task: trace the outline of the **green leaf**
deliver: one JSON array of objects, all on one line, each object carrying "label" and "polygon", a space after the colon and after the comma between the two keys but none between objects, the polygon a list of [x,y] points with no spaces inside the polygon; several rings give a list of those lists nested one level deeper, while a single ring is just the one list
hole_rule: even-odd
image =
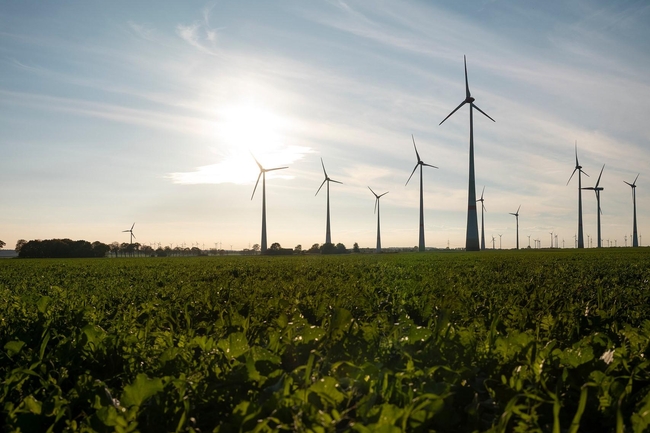
[{"label": "green leaf", "polygon": [[143,372],[137,376],[135,381],[132,384],[125,386],[122,396],[121,402],[123,406],[127,407],[134,406],[140,406],[150,397],[163,390],[163,382],[160,378],[150,379]]},{"label": "green leaf", "polygon": [[50,303],[52,299],[48,296],[43,296],[37,301],[37,305],[38,311],[44,314],[46,312],[47,308]]},{"label": "green leaf", "polygon": [[42,403],[36,400],[33,396],[29,395],[23,401],[25,405],[30,412],[35,414],[40,415],[42,410]]},{"label": "green leaf", "polygon": [[20,352],[20,351],[25,344],[23,341],[9,341],[9,342],[5,344],[4,348],[7,352],[9,356],[12,356]]},{"label": "green leaf", "polygon": [[335,405],[341,403],[346,396],[338,390],[338,383],[335,378],[329,377],[323,377],[314,384],[310,386],[309,391],[316,393],[321,399],[321,400]]},{"label": "green leaf", "polygon": [[249,346],[245,334],[241,332],[236,332],[229,335],[226,339],[220,339],[217,345],[228,357],[236,358],[240,356],[246,352],[249,348]]}]

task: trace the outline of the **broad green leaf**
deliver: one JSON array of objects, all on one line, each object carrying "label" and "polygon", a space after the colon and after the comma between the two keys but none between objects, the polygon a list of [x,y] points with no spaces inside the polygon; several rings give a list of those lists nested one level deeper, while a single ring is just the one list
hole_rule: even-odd
[{"label": "broad green leaf", "polygon": [[46,311],[48,306],[52,300],[49,296],[43,296],[37,301],[37,305],[38,311],[44,314]]},{"label": "broad green leaf", "polygon": [[163,384],[162,380],[158,378],[150,379],[143,372],[137,376],[135,381],[131,384],[124,387],[121,400],[122,405],[126,407],[136,406],[140,406],[150,397],[163,390]]},{"label": "broad green leaf", "polygon": [[20,352],[20,351],[25,344],[23,341],[10,341],[5,344],[4,348],[7,352],[9,356],[12,356]]},{"label": "broad green leaf", "polygon": [[25,405],[30,412],[35,414],[40,415],[42,410],[42,403],[36,400],[33,396],[29,395],[23,401]]},{"label": "broad green leaf", "polygon": [[317,394],[323,400],[331,404],[338,404],[342,402],[345,397],[345,395],[338,390],[338,383],[335,378],[329,377],[323,377],[315,383],[309,387],[309,390]]},{"label": "broad green leaf", "polygon": [[237,332],[230,334],[227,338],[219,340],[217,346],[229,357],[236,358],[245,353],[249,348],[249,346],[245,334],[241,332]]}]

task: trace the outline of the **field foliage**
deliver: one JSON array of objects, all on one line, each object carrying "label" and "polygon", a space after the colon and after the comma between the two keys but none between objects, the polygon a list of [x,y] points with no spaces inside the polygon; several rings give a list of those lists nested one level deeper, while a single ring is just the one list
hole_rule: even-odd
[{"label": "field foliage", "polygon": [[603,251],[507,252],[279,257],[162,258],[0,261],[0,418],[8,431],[278,431],[553,431],[646,431],[650,422],[650,251],[610,248]]}]

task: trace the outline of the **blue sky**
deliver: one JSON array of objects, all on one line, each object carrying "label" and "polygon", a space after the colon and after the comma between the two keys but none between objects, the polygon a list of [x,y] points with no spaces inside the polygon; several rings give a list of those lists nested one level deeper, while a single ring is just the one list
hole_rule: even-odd
[{"label": "blue sky", "polygon": [[[486,241],[501,234],[503,249],[515,245],[515,211],[520,204],[520,245],[538,237],[548,247],[551,230],[570,247],[577,229],[577,182],[566,185],[574,165],[574,144],[577,140],[580,162],[589,176],[582,183],[592,185],[603,164],[602,237],[623,246],[632,229],[632,201],[629,183],[639,173],[637,197],[639,232],[650,244],[648,188],[650,153],[647,117],[650,112],[650,26],[650,4],[644,1],[508,1],[442,2],[335,1],[288,1],[188,2],[3,2],[0,6],[0,237],[12,247],[18,239],[63,238],[128,242],[127,230],[135,220],[136,239],[143,243],[220,245],[239,249],[260,242],[261,195],[250,198],[258,173],[250,151],[267,167],[287,165],[291,168],[267,176],[268,239],[285,247],[325,242],[325,195],[315,195],[323,177],[319,159],[323,157],[329,176],[344,183],[331,187],[332,241],[371,247],[375,241],[374,197],[367,188],[390,193],[381,199],[383,246],[416,246],[418,237],[418,182],[405,183],[416,161],[410,134],[414,134],[422,160],[440,168],[424,172],[426,245],[432,247],[465,246],[468,163],[468,108],[462,109],[439,127],[439,122],[464,99],[463,55],[467,55],[470,88],[478,106],[497,121],[475,116],[476,183],[478,194],[485,185]],[[596,234],[596,201],[592,191],[583,192],[585,238]]]}]

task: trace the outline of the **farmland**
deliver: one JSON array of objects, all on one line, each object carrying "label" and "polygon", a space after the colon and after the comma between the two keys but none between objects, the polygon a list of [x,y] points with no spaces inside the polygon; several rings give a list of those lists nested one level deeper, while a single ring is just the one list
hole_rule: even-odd
[{"label": "farmland", "polygon": [[0,403],[5,429],[27,431],[243,431],[441,431],[645,431],[650,421],[650,250],[628,249],[457,253],[325,256],[43,260],[2,260],[0,266]]}]

